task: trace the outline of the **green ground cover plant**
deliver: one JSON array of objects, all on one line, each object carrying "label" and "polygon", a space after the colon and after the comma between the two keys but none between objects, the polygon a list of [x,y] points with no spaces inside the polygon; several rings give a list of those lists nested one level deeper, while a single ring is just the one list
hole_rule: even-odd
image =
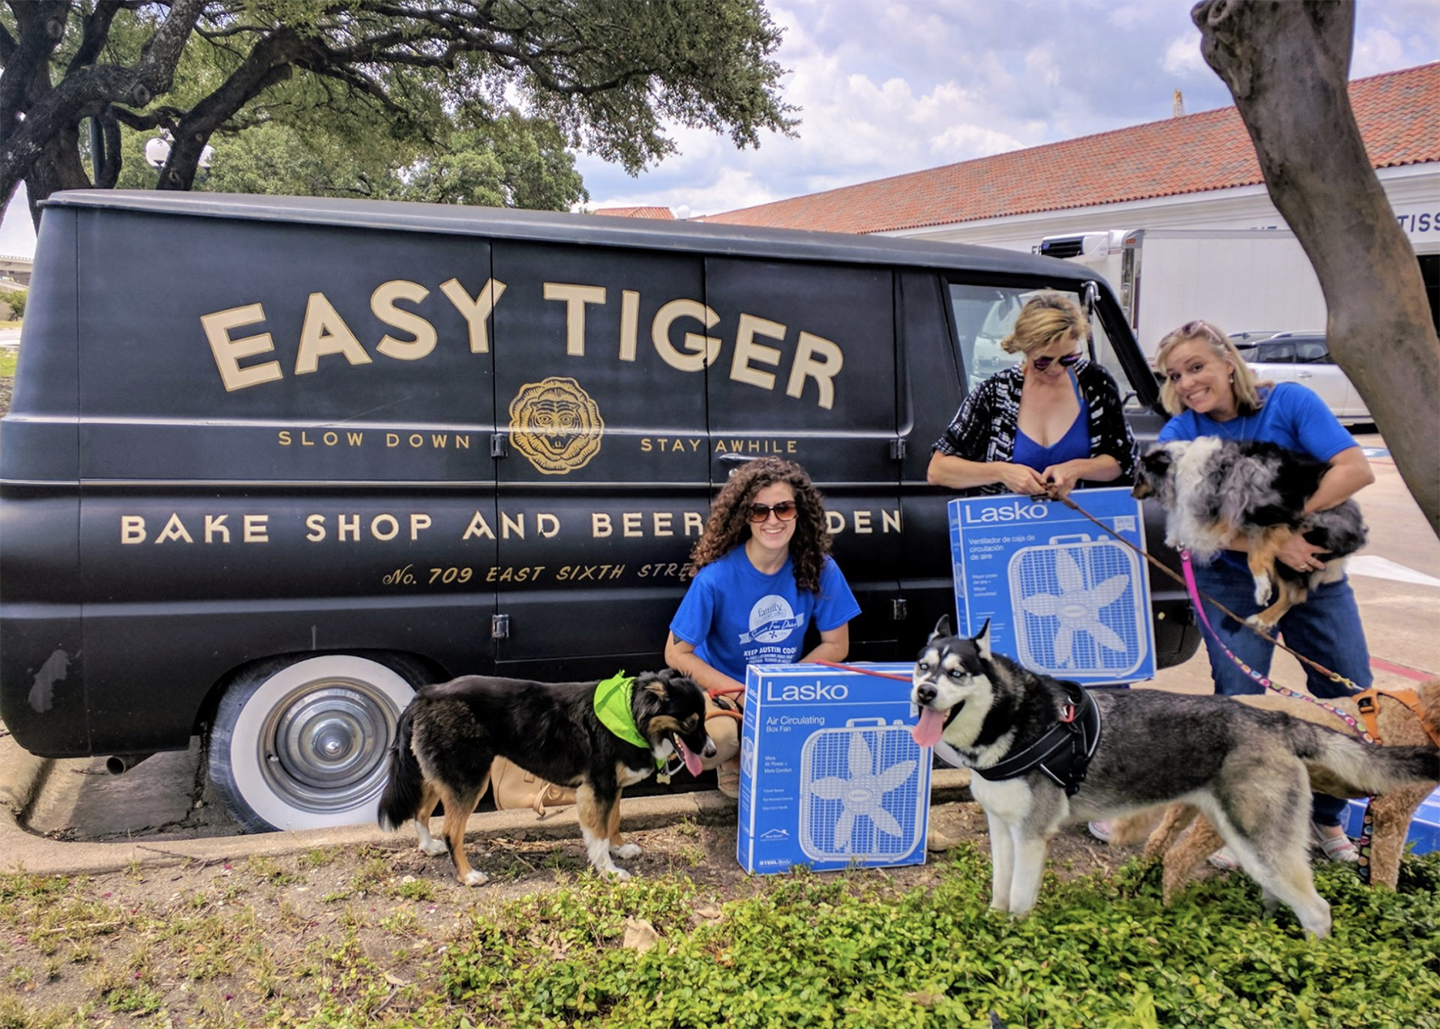
[{"label": "green ground cover plant", "polygon": [[1440,1028],[1440,855],[1406,859],[1399,893],[1366,888],[1349,867],[1318,866],[1317,885],[1334,907],[1335,936],[1308,940],[1288,910],[1266,918],[1255,885],[1236,873],[1192,887],[1174,908],[1161,907],[1157,869],[1132,861],[1113,875],[1047,881],[1037,913],[1021,922],[988,911],[989,854],[969,845],[928,869],[921,886],[879,870],[750,878],[728,888],[689,877],[679,859],[666,872],[617,884],[567,870],[537,892],[501,903],[412,869],[412,855],[371,848],[332,860],[322,853],[252,860],[233,869],[168,869],[176,889],[131,895],[126,883],[155,873],[68,879],[13,873],[0,875],[0,932],[12,967],[0,980],[0,1029],[60,1026],[243,1026],[476,1028],[481,1027],[988,1027],[992,1014],[1015,1027],[1368,1027]]}]

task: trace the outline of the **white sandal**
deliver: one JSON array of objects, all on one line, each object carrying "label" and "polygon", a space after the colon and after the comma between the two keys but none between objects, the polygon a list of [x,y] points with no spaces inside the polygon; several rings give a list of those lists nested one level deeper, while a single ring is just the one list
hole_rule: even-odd
[{"label": "white sandal", "polygon": [[1326,858],[1334,862],[1354,864],[1359,862],[1359,853],[1351,840],[1343,832],[1337,836],[1328,834],[1318,823],[1312,822],[1312,837]]}]

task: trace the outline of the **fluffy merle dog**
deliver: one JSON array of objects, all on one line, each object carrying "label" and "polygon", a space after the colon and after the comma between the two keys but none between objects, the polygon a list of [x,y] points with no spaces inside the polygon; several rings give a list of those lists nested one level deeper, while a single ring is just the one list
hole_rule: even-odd
[{"label": "fluffy merle dog", "polygon": [[[648,777],[675,756],[695,775],[701,772],[700,756],[713,756],[715,749],[705,730],[705,693],[692,679],[670,669],[636,676],[629,686],[628,714],[633,721],[635,743],[611,731],[596,712],[597,688],[614,686],[612,681],[551,683],[471,675],[421,688],[402,714],[389,755],[388,779],[377,810],[380,827],[390,832],[413,818],[421,850],[434,856],[448,851],[461,884],[482,885],[489,877],[470,866],[463,849],[466,822],[489,783],[492,760],[499,755],[545,780],[577,788],[577,811],[590,862],[597,871],[624,879],[630,876],[614,864],[612,855],[630,859],[640,853],[639,846],[622,844],[619,828],[621,790]],[[427,825],[439,802],[445,806],[443,840],[434,840]]]},{"label": "fluffy merle dog", "polygon": [[[1249,538],[1248,564],[1255,582],[1255,603],[1265,605],[1278,592],[1273,604],[1246,620],[1264,629],[1272,628],[1292,606],[1304,602],[1311,590],[1343,576],[1345,556],[1363,547],[1368,534],[1358,505],[1351,499],[1327,510],[1304,514],[1304,505],[1330,466],[1316,458],[1266,442],[1203,438],[1157,444],[1143,456],[1132,493],[1139,498],[1155,496],[1168,512],[1166,543],[1177,549],[1188,549],[1197,562],[1207,563],[1236,531]],[[1324,569],[1301,573],[1276,559],[1281,548],[1296,532],[1323,550]]]}]

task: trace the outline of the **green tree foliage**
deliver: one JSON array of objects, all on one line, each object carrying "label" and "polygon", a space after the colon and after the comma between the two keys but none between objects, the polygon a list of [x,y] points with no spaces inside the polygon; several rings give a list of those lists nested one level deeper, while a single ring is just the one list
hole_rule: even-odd
[{"label": "green tree foliage", "polygon": [[[121,185],[293,192],[559,207],[586,196],[566,148],[586,150],[635,172],[675,151],[665,125],[701,127],[728,134],[737,146],[757,146],[761,131],[793,131],[792,111],[779,97],[780,68],[772,57],[781,37],[759,0],[358,0],[343,5],[323,0],[7,0],[0,15],[0,196],[6,202],[23,179],[33,205],[58,189]],[[163,129],[174,141],[159,174],[142,161],[143,142]],[[208,174],[200,166],[207,145],[216,155]]]}]

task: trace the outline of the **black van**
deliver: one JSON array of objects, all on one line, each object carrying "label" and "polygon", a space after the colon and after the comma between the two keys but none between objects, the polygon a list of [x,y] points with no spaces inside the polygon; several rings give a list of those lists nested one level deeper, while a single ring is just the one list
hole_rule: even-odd
[{"label": "black van", "polygon": [[[1140,437],[1159,431],[1156,384],[1108,287],[1067,262],[996,250],[878,238],[449,206],[202,194],[102,191],[57,193],[43,213],[13,401],[0,438],[0,716],[22,746],[41,756],[136,755],[182,747],[208,727],[211,776],[240,823],[255,829],[344,824],[369,820],[395,718],[415,684],[475,671],[559,680],[659,667],[666,626],[685,588],[686,561],[717,487],[738,463],[772,453],[802,462],[827,496],[836,555],[865,612],[850,626],[854,660],[909,659],[939,615],[954,609],[944,491],[925,485],[930,448],[977,377],[998,367],[993,348],[1027,294],[1042,287],[1074,293],[1093,313],[1092,351],[1121,381]],[[1167,581],[1154,581],[1158,658],[1164,665],[1188,658],[1199,641],[1182,594]]]}]

